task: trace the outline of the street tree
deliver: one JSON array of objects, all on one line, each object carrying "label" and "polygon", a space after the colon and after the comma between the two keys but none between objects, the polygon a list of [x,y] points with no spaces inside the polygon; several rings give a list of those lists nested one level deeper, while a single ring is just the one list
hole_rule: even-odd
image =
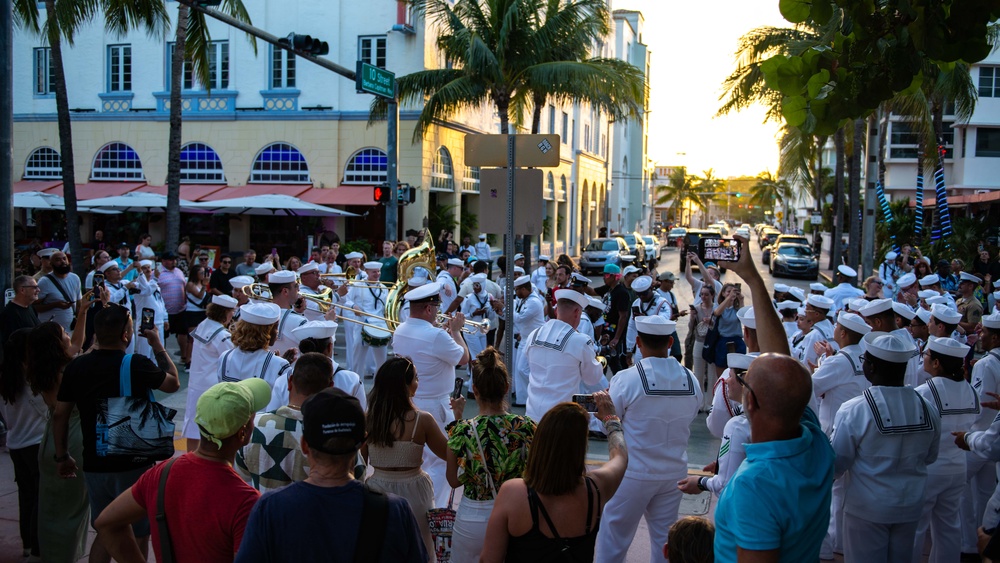
[{"label": "street tree", "polygon": [[696,207],[702,210],[707,211],[703,201],[697,194],[693,181],[694,177],[687,174],[686,167],[678,167],[673,169],[667,177],[667,183],[656,187],[655,192],[657,196],[655,206],[668,206],[668,214],[673,217],[680,224],[686,224],[683,215],[684,208]]}]

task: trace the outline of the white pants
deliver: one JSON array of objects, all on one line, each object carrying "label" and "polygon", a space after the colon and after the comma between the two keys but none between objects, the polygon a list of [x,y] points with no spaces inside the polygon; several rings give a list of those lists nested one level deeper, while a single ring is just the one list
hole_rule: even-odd
[{"label": "white pants", "polygon": [[455,563],[478,562],[483,545],[488,521],[493,509],[494,500],[476,501],[463,497],[458,507],[452,535],[451,561]]},{"label": "white pants", "polygon": [[[145,337],[141,336],[137,333],[133,339],[134,347],[134,353],[146,356],[155,364],[156,362],[152,349]],[[156,323],[156,327],[158,331],[161,345],[164,345],[164,323]],[[136,329],[138,332],[138,325],[136,325]]]},{"label": "white pants", "polygon": [[[446,479],[446,461],[438,457],[425,445],[422,468],[430,476],[434,489],[434,508],[442,508],[447,506],[451,488]],[[417,409],[430,413],[434,418],[443,432],[446,424],[454,420],[454,415],[450,406],[449,395],[432,398],[413,398],[413,402]]]},{"label": "white pants", "polygon": [[[984,511],[981,515],[982,519],[982,526],[987,529],[996,528],[1000,523],[1000,483],[995,488],[985,507]],[[997,477],[1000,479],[1000,463],[996,464]]]},{"label": "white pants", "polygon": [[651,563],[662,563],[666,560],[663,555],[663,546],[667,540],[669,529],[678,518],[679,507],[683,494],[676,486],[677,479],[647,480],[633,479],[626,475],[614,496],[607,500],[596,542],[595,561],[606,562],[624,562],[633,540],[640,518],[645,517],[649,534]]},{"label": "white pants", "polygon": [[[353,358],[354,362],[348,369],[363,377],[369,373],[377,373],[378,369],[386,362],[388,346],[372,346],[365,343],[359,331],[353,345],[353,349],[349,356]],[[370,357],[374,362],[374,371],[370,371],[371,364]]]},{"label": "white pants", "polygon": [[514,384],[516,396],[516,403],[520,405],[526,405],[528,395],[529,373],[529,366],[527,361],[523,352],[518,349],[515,352]]},{"label": "white pants", "polygon": [[475,360],[478,356],[486,347],[486,334],[482,333],[475,334],[465,334],[464,338],[468,348],[471,360]]},{"label": "white pants", "polygon": [[950,475],[940,475],[928,474],[925,491],[925,501],[915,538],[912,561],[916,563],[921,562],[926,535],[929,527],[932,545],[927,563],[959,562],[961,547],[961,528],[959,520],[959,509],[962,491],[965,484],[965,473]]},{"label": "white pants", "polygon": [[700,410],[709,411],[712,405],[712,392],[715,382],[718,378],[715,372],[714,365],[705,361],[702,356],[702,349],[705,341],[696,338],[693,349],[693,373],[697,381],[701,384],[704,397],[703,405]]},{"label": "white pants", "polygon": [[967,482],[963,494],[961,507],[962,531],[962,553],[977,553],[977,529],[982,523],[984,511],[987,503],[997,483],[996,475],[997,463],[987,460],[972,452],[967,452],[966,458],[967,466]]},{"label": "white pants", "polygon": [[823,541],[820,552],[820,558],[824,560],[832,560],[834,557],[834,553],[844,553],[843,538],[842,531],[844,523],[844,509],[845,483],[844,478],[834,480],[832,491],[830,521],[827,534]]},{"label": "white pants", "polygon": [[363,377],[365,373],[356,371],[355,356],[355,345],[356,341],[360,340],[360,325],[345,321],[345,332],[344,336],[345,348],[345,363],[348,369]]},{"label": "white pants", "polygon": [[913,558],[914,542],[918,522],[887,524],[876,523],[844,513],[842,533],[844,545],[844,562],[879,563],[893,563],[907,561]]}]

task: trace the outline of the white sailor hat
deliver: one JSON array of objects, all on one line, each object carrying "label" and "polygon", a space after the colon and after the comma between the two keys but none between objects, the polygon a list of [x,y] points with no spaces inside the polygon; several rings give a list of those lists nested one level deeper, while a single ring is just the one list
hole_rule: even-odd
[{"label": "white sailor hat", "polygon": [[915,312],[915,318],[918,319],[925,324],[928,324],[931,318],[931,314],[930,310],[920,307]]},{"label": "white sailor hat", "polygon": [[36,255],[41,258],[50,258],[54,254],[60,250],[56,248],[44,248],[37,251]]},{"label": "white sailor hat", "polygon": [[861,310],[869,304],[868,300],[861,298],[856,299],[848,301],[848,310],[860,313]]},{"label": "white sailor hat", "polygon": [[580,306],[581,309],[585,308],[589,305],[589,301],[586,295],[583,294],[572,289],[561,289],[554,292],[554,294],[556,301],[568,300],[573,302]]},{"label": "white sailor hat", "polygon": [[538,257],[538,261],[541,262],[547,262],[551,259],[548,255],[540,254]]},{"label": "white sailor hat", "polygon": [[240,321],[263,326],[268,326],[278,322],[281,312],[280,307],[273,303],[249,303],[240,307]]},{"label": "white sailor hat", "polygon": [[120,266],[116,260],[110,260],[104,264],[99,268],[100,272],[105,272],[110,269],[115,268],[121,270]]},{"label": "white sailor hat", "polygon": [[238,301],[234,298],[230,296],[226,295],[214,295],[211,300],[211,303],[217,305],[227,308],[231,309],[235,309],[238,305]]},{"label": "white sailor hat", "polygon": [[982,279],[976,276],[963,271],[960,274],[960,281],[967,281],[972,282],[978,285],[982,283]]},{"label": "white sailor hat", "polygon": [[788,292],[797,299],[800,303],[804,301],[806,296],[804,290],[800,288],[796,287],[791,287]]},{"label": "white sailor hat", "polygon": [[757,355],[756,353],[749,353],[745,354],[737,353],[729,353],[727,356],[727,364],[730,369],[747,370]]},{"label": "white sailor hat", "polygon": [[989,315],[985,315],[981,318],[981,322],[984,327],[991,329],[1000,329],[1000,312],[995,312]]},{"label": "white sailor hat", "polygon": [[805,308],[803,304],[802,306],[798,307],[796,311],[796,315],[799,316],[804,316],[805,314]]},{"label": "white sailor hat", "polygon": [[302,266],[295,271],[300,275],[314,271],[318,271],[319,267],[317,263],[313,261],[310,261]]},{"label": "white sailor hat", "polygon": [[776,283],[773,287],[773,292],[785,293],[789,292],[790,289],[788,285],[781,283]]},{"label": "white sailor hat", "polygon": [[944,296],[939,294],[932,297],[930,297],[924,300],[927,304],[931,306],[936,305],[944,305],[948,303],[948,299]]},{"label": "white sailor hat", "polygon": [[741,308],[737,312],[737,317],[743,326],[750,329],[756,329],[756,325],[753,307],[751,306],[746,306]]},{"label": "white sailor hat", "polygon": [[915,275],[911,273],[906,273],[898,278],[897,283],[897,287],[904,289],[909,287],[916,283],[917,279]]},{"label": "white sailor hat", "polygon": [[358,260],[365,258],[364,257],[364,256],[361,252],[355,251],[349,253],[345,255],[345,260],[359,259]]},{"label": "white sailor hat", "polygon": [[424,285],[428,283],[429,279],[424,276],[412,276],[407,282],[407,286],[411,288],[419,287]]},{"label": "white sailor hat", "polygon": [[629,265],[624,268],[622,272],[622,276],[628,275],[632,273],[637,273],[641,272],[641,270],[633,265]]},{"label": "white sailor hat", "polygon": [[605,306],[603,301],[597,297],[589,296],[588,297],[589,302],[588,306],[596,308],[603,311]]},{"label": "white sailor hat", "polygon": [[936,274],[930,274],[919,279],[919,283],[921,287],[940,283],[940,277]]},{"label": "white sailor hat", "polygon": [[931,261],[929,257],[928,256],[924,256],[919,260],[921,260],[928,265],[932,264],[931,263]]},{"label": "white sailor hat", "polygon": [[646,291],[650,289],[652,285],[652,279],[648,276],[643,275],[636,278],[632,283],[632,290],[637,293],[641,293]]},{"label": "white sailor hat", "polygon": [[274,271],[274,266],[270,261],[266,261],[255,268],[255,272],[258,277],[264,276],[273,271]]},{"label": "white sailor hat", "polygon": [[931,336],[928,340],[927,347],[931,351],[957,358],[965,358],[968,353],[970,347],[952,338],[944,337],[935,337]]},{"label": "white sailor hat", "polygon": [[275,284],[294,283],[296,280],[296,273],[286,270],[281,270],[279,271],[275,271],[269,274],[267,280],[268,284]]},{"label": "white sailor hat", "polygon": [[521,259],[525,258],[524,257],[523,253],[516,253],[514,256],[514,261]]},{"label": "white sailor hat", "polygon": [[897,302],[893,302],[892,307],[894,313],[909,320],[913,320],[917,313],[907,305],[902,303]]},{"label": "white sailor hat", "polygon": [[140,267],[153,267],[154,263],[152,260],[142,260],[138,263]]},{"label": "white sailor hat", "polygon": [[847,312],[841,312],[838,316],[837,323],[841,325],[846,329],[864,336],[871,331],[871,327],[866,323],[862,317],[856,314]]},{"label": "white sailor hat", "polygon": [[923,289],[919,290],[917,294],[919,299],[926,299],[938,296],[941,294],[935,290],[929,289]]},{"label": "white sailor hat", "polygon": [[457,258],[452,258],[447,261],[447,265],[450,267],[457,267],[461,268],[464,267],[464,263],[461,259]]},{"label": "white sailor hat", "polygon": [[230,285],[235,289],[240,289],[246,286],[253,284],[254,282],[253,278],[245,275],[235,276],[229,280]]},{"label": "white sailor hat", "polygon": [[472,275],[467,278],[471,283],[478,283],[482,284],[487,278],[486,273],[478,273]]},{"label": "white sailor hat", "polygon": [[525,269],[519,266],[515,266],[514,269],[514,273],[517,274],[525,274]]},{"label": "white sailor hat", "polygon": [[382,263],[377,261],[370,261],[363,264],[363,268],[366,270],[380,270],[382,266]]},{"label": "white sailor hat", "polygon": [[801,303],[794,301],[788,300],[786,301],[782,301],[777,304],[777,309],[780,311],[784,310],[797,309]]},{"label": "white sailor hat", "polygon": [[868,317],[876,315],[892,309],[892,299],[878,299],[867,303],[869,304],[858,311],[861,316]]},{"label": "white sailor hat", "polygon": [[[418,266],[414,267],[411,278],[407,281],[410,285],[422,285],[428,281],[430,273],[428,269],[423,267]],[[419,283],[414,284],[414,281]]]},{"label": "white sailor hat", "polygon": [[837,269],[838,273],[849,278],[854,278],[856,279],[858,275],[856,270],[846,265],[839,265]]},{"label": "white sailor hat", "polygon": [[317,320],[313,321],[309,321],[291,330],[292,335],[299,341],[309,338],[318,339],[334,338],[338,325],[336,322],[324,320]]},{"label": "white sailor hat", "polygon": [[530,276],[526,275],[523,275],[515,279],[514,283],[514,287],[518,287],[530,283]]},{"label": "white sailor hat", "polygon": [[479,239],[481,240],[485,240],[487,238],[487,234],[486,233],[482,233],[479,235]]},{"label": "white sailor hat", "polygon": [[943,304],[934,304],[930,310],[933,317],[946,324],[956,324],[961,320],[962,316],[959,312],[950,308]]},{"label": "white sailor hat", "polygon": [[[591,280],[586,276],[578,272],[573,272],[571,275],[571,279],[576,282],[580,284],[589,285]],[[633,286],[634,288],[634,283]]]},{"label": "white sailor hat", "polygon": [[636,260],[636,256],[634,255],[628,254],[630,255],[625,255],[621,256],[621,260],[624,262],[632,262]]},{"label": "white sailor hat", "polygon": [[917,350],[916,346],[911,342],[905,340],[896,335],[884,332],[870,332],[862,338],[861,345],[864,352],[885,361],[893,363],[903,364],[907,363]]},{"label": "white sailor hat", "polygon": [[815,291],[824,292],[829,288],[822,283],[816,282],[814,282],[809,285],[811,291]]},{"label": "white sailor hat", "polygon": [[404,299],[409,302],[418,302],[431,299],[440,299],[441,285],[439,282],[430,282],[409,291],[404,295]]},{"label": "white sailor hat", "polygon": [[816,308],[828,311],[834,307],[834,301],[830,298],[821,295],[813,294],[808,296],[806,303]]},{"label": "white sailor hat", "polygon": [[635,324],[637,332],[641,334],[655,335],[660,336],[665,336],[673,334],[676,330],[676,322],[667,319],[659,315],[641,316],[635,318]]},{"label": "white sailor hat", "polygon": [[885,257],[885,261],[894,261],[898,255],[895,251],[890,251],[886,253]]}]

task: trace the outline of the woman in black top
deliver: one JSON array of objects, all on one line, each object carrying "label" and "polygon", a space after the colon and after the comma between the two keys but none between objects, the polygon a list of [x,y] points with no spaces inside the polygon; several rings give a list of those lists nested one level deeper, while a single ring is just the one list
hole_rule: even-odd
[{"label": "woman in black top", "polygon": [[537,426],[523,479],[511,479],[500,488],[488,526],[481,556],[482,562],[593,562],[595,543],[604,504],[614,494],[621,482],[627,465],[627,453],[621,425],[609,396],[606,392],[594,393],[598,418],[605,421],[609,448],[609,461],[594,471],[586,471],[585,458],[587,447],[589,414],[577,403],[560,403],[547,412]]}]

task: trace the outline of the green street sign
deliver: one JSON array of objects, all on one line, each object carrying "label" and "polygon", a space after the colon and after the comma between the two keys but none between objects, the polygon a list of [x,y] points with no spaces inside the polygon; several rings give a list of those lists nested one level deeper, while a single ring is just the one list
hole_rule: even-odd
[{"label": "green street sign", "polygon": [[395,93],[395,74],[391,72],[358,60],[356,67],[356,87],[358,92],[365,92],[388,98],[393,98]]}]

